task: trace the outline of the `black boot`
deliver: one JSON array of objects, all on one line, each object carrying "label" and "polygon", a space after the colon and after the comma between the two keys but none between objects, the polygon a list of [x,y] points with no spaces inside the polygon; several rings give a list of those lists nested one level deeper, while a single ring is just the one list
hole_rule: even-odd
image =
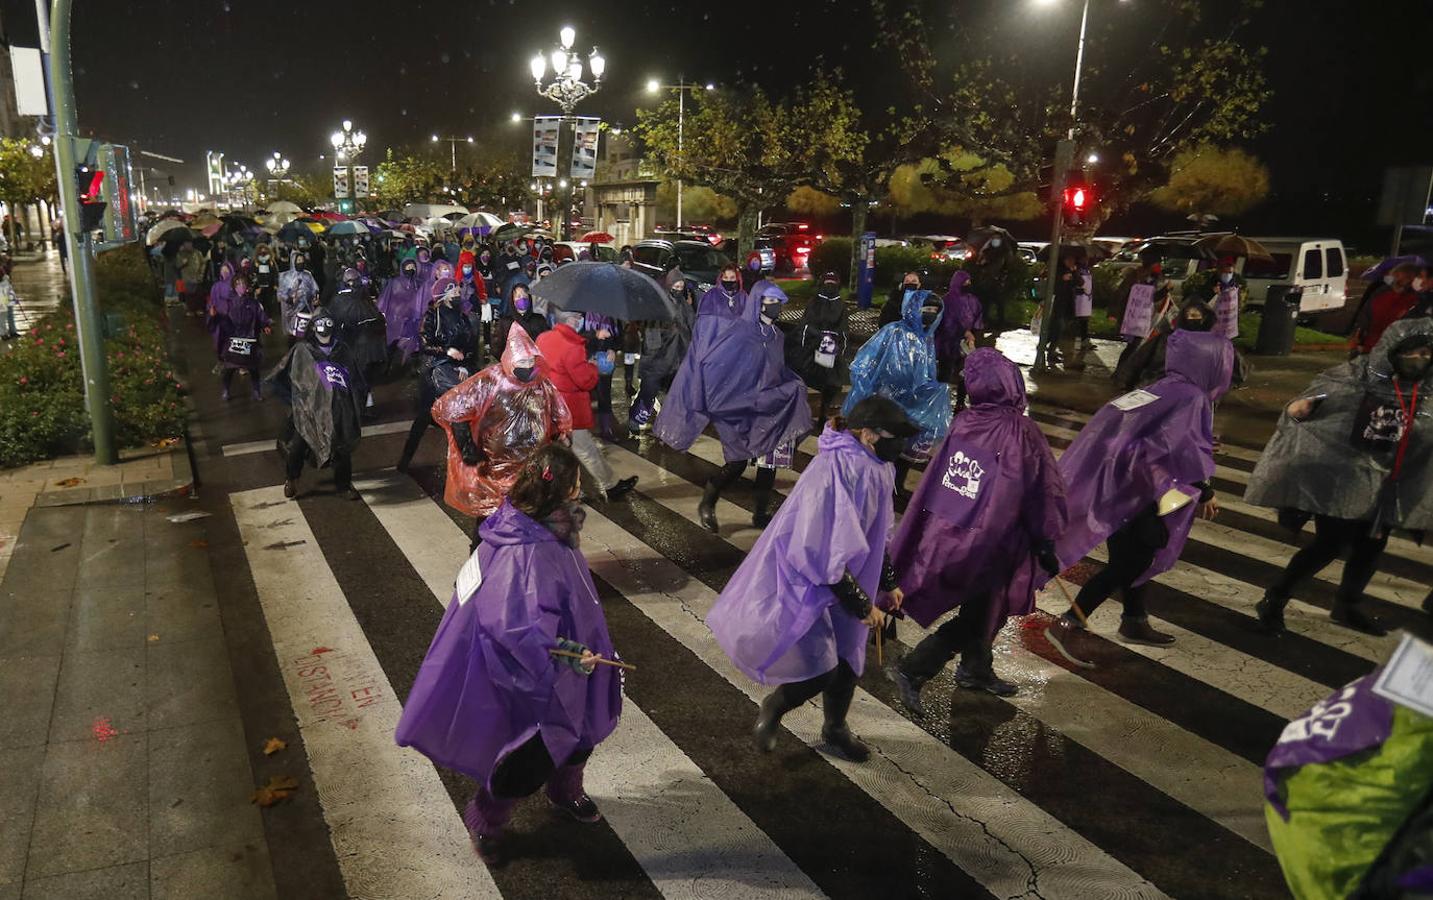
[{"label": "black boot", "polygon": [[788,696],[789,689],[783,684],[761,701],[759,717],[753,729],[753,741],[759,752],[768,753],[774,750],[781,719],[788,712],[801,704],[792,702]]},{"label": "black boot", "polygon": [[1284,610],[1290,598],[1287,593],[1271,587],[1265,593],[1262,599],[1256,603],[1255,609],[1260,629],[1270,636],[1278,636],[1285,633]]},{"label": "black boot", "polygon": [[900,698],[904,706],[914,715],[923,716],[925,712],[921,700],[921,690],[924,684],[924,679],[917,678],[907,674],[897,665],[889,670],[890,677],[897,687]]},{"label": "black boot", "polygon": [[719,527],[715,512],[715,505],[720,494],[721,487],[712,480],[708,481],[705,487],[702,499],[698,507],[698,515],[701,526],[706,530],[714,534],[718,533]]},{"label": "black boot", "polygon": [[764,529],[771,521],[770,502],[771,496],[770,491],[758,490],[754,493],[754,510],[752,518],[753,527]]},{"label": "black boot", "polygon": [[1378,621],[1367,614],[1358,602],[1336,599],[1330,611],[1330,617],[1335,623],[1372,636],[1385,636],[1388,632]]},{"label": "black boot", "polygon": [[822,739],[846,758],[857,763],[864,762],[869,758],[870,752],[868,747],[852,734],[845,720],[853,698],[857,680],[854,673],[838,672],[831,684],[823,691],[823,717]]}]

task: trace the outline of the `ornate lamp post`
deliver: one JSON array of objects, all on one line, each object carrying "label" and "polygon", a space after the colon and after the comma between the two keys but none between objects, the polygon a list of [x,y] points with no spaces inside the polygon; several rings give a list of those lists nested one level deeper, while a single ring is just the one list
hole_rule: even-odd
[{"label": "ornate lamp post", "polygon": [[[562,110],[564,123],[570,123],[574,142],[576,137],[576,121],[573,114],[578,103],[599,91],[607,62],[595,46],[588,53],[586,69],[590,70],[593,79],[591,84],[584,81],[584,65],[581,56],[572,49],[576,39],[576,31],[570,26],[564,26],[559,33],[559,45],[546,54],[538,53],[530,61],[530,69],[538,95],[557,103]],[[570,239],[570,212],[572,205],[572,188],[569,181],[562,216],[561,235],[564,240]],[[552,72],[551,81],[543,84],[550,63]],[[559,149],[558,159],[563,158]]]},{"label": "ornate lamp post", "polygon": [[280,152],[276,151],[271,156],[265,160],[265,166],[270,175],[269,182],[270,192],[275,195],[273,199],[277,199],[278,190],[284,181],[290,168],[290,162]]},{"label": "ornate lamp post", "polygon": [[[357,197],[353,176],[353,169],[367,142],[367,134],[361,130],[355,130],[351,120],[343,120],[341,131],[335,131],[329,138],[335,154],[335,161],[345,168],[349,187],[349,195]],[[335,197],[340,201],[344,198]]]}]

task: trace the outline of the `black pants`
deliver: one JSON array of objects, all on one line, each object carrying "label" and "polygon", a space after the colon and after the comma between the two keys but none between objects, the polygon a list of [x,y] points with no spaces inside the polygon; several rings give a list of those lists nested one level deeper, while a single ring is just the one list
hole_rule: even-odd
[{"label": "black pants", "polygon": [[1348,553],[1344,573],[1336,593],[1336,600],[1347,603],[1355,603],[1362,599],[1364,590],[1375,572],[1388,538],[1387,534],[1374,531],[1368,522],[1315,515],[1315,540],[1294,554],[1286,568],[1270,590],[1278,596],[1287,597],[1301,581],[1316,574],[1342,554]]},{"label": "black pants", "polygon": [[1083,342],[1087,342],[1089,338],[1089,328],[1090,316],[1079,316],[1074,319],[1075,327],[1075,335]]},{"label": "black pants", "polygon": [[[713,500],[739,479],[749,465],[749,461],[742,460],[725,464],[718,473],[710,478],[707,483],[708,492],[714,494]],[[758,506],[764,506],[768,500],[775,481],[776,469],[758,467],[755,476],[755,493]]]},{"label": "black pants", "polygon": [[1067,317],[1059,308],[1057,303],[1051,314],[1047,332],[1048,337],[1045,343],[1046,355],[1058,353],[1058,345],[1062,337],[1067,321]]},{"label": "black pants", "polygon": [[961,655],[961,665],[972,672],[983,674],[992,671],[992,655],[985,628],[992,596],[987,592],[962,603],[955,617],[947,621],[904,656],[900,664],[901,671],[914,681],[925,682],[936,676],[957,653]]},{"label": "black pants", "polygon": [[[508,799],[520,799],[534,794],[548,782],[557,768],[539,733],[502,759],[498,764],[491,777],[492,794],[496,797]],[[576,750],[566,761],[564,766],[583,765],[592,753],[591,747]]]},{"label": "black pants", "polygon": [[853,698],[858,679],[855,673],[843,659],[837,667],[826,673],[808,680],[780,685],[773,691],[772,700],[783,714],[798,707],[819,694],[823,695],[823,711],[827,726],[844,725],[847,713]]},{"label": "black pants", "polygon": [[600,375],[596,388],[592,394],[596,404],[596,413],[612,414],[612,394],[613,374]]},{"label": "black pants", "polygon": [[419,408],[416,412],[400,458],[400,464],[405,465],[411,461],[428,429],[436,424],[431,417],[431,406],[425,405],[420,401]]},{"label": "black pants", "polygon": [[475,552],[481,541],[479,531],[487,516],[477,516],[472,531],[470,542],[470,553]]},{"label": "black pants", "polygon": [[1148,570],[1159,552],[1169,541],[1168,529],[1157,514],[1157,507],[1152,503],[1122,528],[1107,539],[1108,564],[1082,587],[1075,601],[1084,615],[1089,616],[1117,589],[1123,592],[1124,618],[1143,618],[1146,614],[1144,598],[1145,585],[1134,586],[1133,582]]},{"label": "black pants", "polygon": [[624,376],[626,388],[629,398],[636,394],[637,390],[637,382],[635,378],[636,372],[636,363],[628,364],[624,363]]},{"label": "black pants", "polygon": [[1124,336],[1125,346],[1118,359],[1114,372],[1117,372],[1135,352],[1142,342],[1140,339],[1132,339]]},{"label": "black pants", "polygon": [[[225,366],[222,370],[220,376],[223,389],[226,393],[231,389],[233,378],[237,369]],[[261,377],[259,368],[250,368],[245,371],[247,371],[251,380],[251,386],[253,390],[258,390],[260,385]]]},{"label": "black pants", "polygon": [[[286,464],[286,476],[289,481],[296,481],[301,475],[308,455],[309,447],[302,436],[296,433],[288,442],[288,454]],[[350,454],[334,454],[332,461],[335,489],[342,490],[351,487],[352,464]]]}]

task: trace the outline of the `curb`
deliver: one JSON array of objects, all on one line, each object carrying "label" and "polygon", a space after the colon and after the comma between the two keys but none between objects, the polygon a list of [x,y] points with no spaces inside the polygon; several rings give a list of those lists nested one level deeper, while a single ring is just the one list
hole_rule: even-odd
[{"label": "curb", "polygon": [[170,454],[175,472],[175,478],[142,481],[136,486],[108,485],[89,488],[42,492],[38,494],[31,508],[46,508],[85,505],[154,503],[165,499],[190,496],[194,491],[193,469],[188,441],[171,448]]}]

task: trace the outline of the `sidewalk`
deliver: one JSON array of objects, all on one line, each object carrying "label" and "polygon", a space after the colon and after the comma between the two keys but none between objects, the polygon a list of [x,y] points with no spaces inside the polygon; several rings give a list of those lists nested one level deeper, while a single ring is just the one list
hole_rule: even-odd
[{"label": "sidewalk", "polygon": [[[208,557],[205,519],[174,522],[167,517],[195,510],[192,500],[172,498],[153,504],[48,505],[27,511],[0,588],[0,786],[0,898],[272,898],[276,896],[260,810],[249,802],[255,784]],[[34,488],[36,498],[52,493]]]}]

